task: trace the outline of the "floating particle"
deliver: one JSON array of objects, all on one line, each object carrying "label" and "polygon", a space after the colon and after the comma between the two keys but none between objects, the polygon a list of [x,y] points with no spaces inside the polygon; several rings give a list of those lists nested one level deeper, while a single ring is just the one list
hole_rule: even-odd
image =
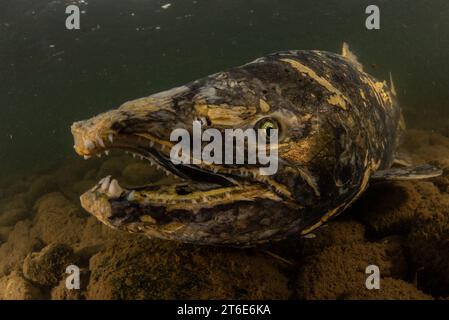
[{"label": "floating particle", "polygon": [[168,3],[163,5],[160,7],[163,9],[168,9],[171,5],[171,3]]}]

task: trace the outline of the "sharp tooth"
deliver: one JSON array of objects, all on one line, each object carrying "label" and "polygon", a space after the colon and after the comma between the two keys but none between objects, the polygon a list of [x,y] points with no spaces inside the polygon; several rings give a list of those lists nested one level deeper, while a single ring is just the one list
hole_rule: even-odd
[{"label": "sharp tooth", "polygon": [[109,155],[109,150],[105,150],[105,155],[109,156],[107,155]]},{"label": "sharp tooth", "polygon": [[111,132],[108,136],[108,139],[110,143],[113,143],[113,135]]},{"label": "sharp tooth", "polygon": [[151,149],[154,145],[154,142],[152,141],[151,142],[150,140],[149,145]]},{"label": "sharp tooth", "polygon": [[161,145],[161,151],[165,151],[165,145]]},{"label": "sharp tooth", "polygon": [[114,198],[118,197],[122,194],[123,190],[119,185],[116,179],[113,179],[109,186],[108,193],[109,196]]},{"label": "sharp tooth", "polygon": [[87,139],[85,140],[84,141],[84,147],[89,150],[91,150],[95,148],[95,144],[94,143],[92,140]]},{"label": "sharp tooth", "polygon": [[84,154],[84,159],[87,160],[91,158],[91,156],[85,155]]},{"label": "sharp tooth", "polygon": [[99,158],[101,158],[101,153],[97,153],[96,156]]},{"label": "sharp tooth", "polygon": [[97,137],[97,141],[100,146],[104,148],[105,148],[105,145],[101,137]]},{"label": "sharp tooth", "polygon": [[193,204],[197,204],[197,202],[194,198],[192,201]]},{"label": "sharp tooth", "polygon": [[208,198],[205,196],[203,196],[202,201],[204,202],[208,202]]},{"label": "sharp tooth", "polygon": [[143,160],[144,158],[141,154],[140,156],[140,160]]},{"label": "sharp tooth", "polygon": [[218,171],[218,169],[216,168],[214,168],[212,169],[214,173],[217,173]]},{"label": "sharp tooth", "polygon": [[225,194],[226,198],[230,198],[231,197],[230,193],[226,192]]},{"label": "sharp tooth", "polygon": [[132,191],[128,194],[127,199],[129,201],[133,201],[135,198],[135,191]]},{"label": "sharp tooth", "polygon": [[101,186],[101,190],[105,192],[109,189],[110,180],[111,176],[106,176],[108,177],[103,178]]},{"label": "sharp tooth", "polygon": [[132,154],[133,158],[136,158],[136,154],[134,153]]}]

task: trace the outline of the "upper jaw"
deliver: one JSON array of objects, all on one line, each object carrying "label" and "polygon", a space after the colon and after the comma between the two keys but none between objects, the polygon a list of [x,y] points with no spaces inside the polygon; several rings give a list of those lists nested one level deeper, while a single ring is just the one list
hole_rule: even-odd
[{"label": "upper jaw", "polygon": [[204,163],[193,165],[174,165],[170,160],[170,150],[172,146],[172,142],[163,139],[153,133],[145,132],[123,133],[118,132],[112,129],[113,125],[109,122],[104,120],[112,119],[115,111],[111,111],[112,115],[103,114],[90,120],[74,123],[71,127],[75,143],[74,147],[77,153],[83,156],[87,159],[95,155],[100,156],[104,153],[108,155],[110,150],[117,149],[128,151],[148,161],[162,170],[168,175],[172,174],[181,179],[194,180],[210,183],[216,183],[223,186],[250,184],[257,184],[262,185],[269,189],[280,197],[288,200],[291,199],[291,193],[282,185],[277,183],[268,176],[260,175],[257,167],[249,168],[242,166],[229,166]]}]

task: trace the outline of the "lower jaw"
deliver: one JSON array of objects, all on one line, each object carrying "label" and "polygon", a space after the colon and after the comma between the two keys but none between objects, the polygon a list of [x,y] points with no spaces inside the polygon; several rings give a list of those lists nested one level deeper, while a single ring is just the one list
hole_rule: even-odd
[{"label": "lower jaw", "polygon": [[[101,215],[99,210],[93,214],[101,221],[110,227],[124,231],[143,234],[151,238],[158,238],[205,245],[250,246],[273,240],[279,240],[298,231],[300,216],[296,211],[292,210],[281,203],[267,200],[263,200],[256,202],[236,202],[229,205],[220,205],[210,209],[203,208],[198,213],[182,210],[175,210],[169,213],[156,207],[146,207],[146,212],[141,211],[137,215],[128,207],[114,200],[107,200],[103,197],[102,201],[97,202],[97,211],[103,206],[105,215]],[[86,198],[93,195],[84,194],[81,199]]]}]

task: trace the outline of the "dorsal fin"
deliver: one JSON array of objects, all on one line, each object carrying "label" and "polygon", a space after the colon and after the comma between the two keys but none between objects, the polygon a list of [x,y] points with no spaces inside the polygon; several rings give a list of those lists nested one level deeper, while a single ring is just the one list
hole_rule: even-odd
[{"label": "dorsal fin", "polygon": [[363,66],[358,60],[357,56],[349,49],[349,45],[345,42],[343,42],[342,51],[342,56],[351,62],[356,66],[359,71],[363,71]]},{"label": "dorsal fin", "polygon": [[390,90],[394,96],[397,96],[397,93],[394,82],[393,81],[392,74],[391,72],[389,73],[390,77]]}]

